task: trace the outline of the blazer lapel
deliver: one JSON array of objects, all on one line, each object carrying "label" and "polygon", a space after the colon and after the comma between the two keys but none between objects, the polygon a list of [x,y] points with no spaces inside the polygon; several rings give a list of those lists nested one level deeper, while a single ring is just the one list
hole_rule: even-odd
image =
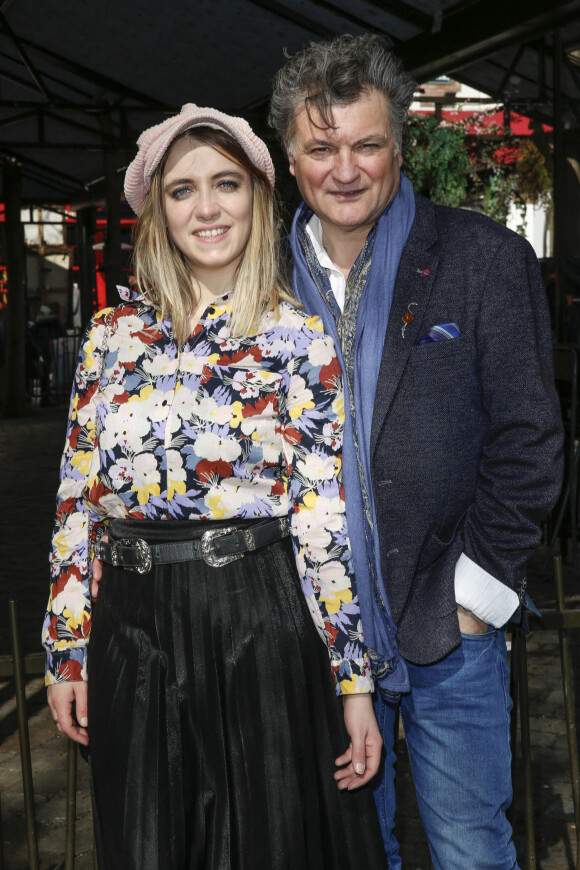
[{"label": "blazer lapel", "polygon": [[412,349],[416,343],[434,282],[439,258],[435,253],[428,250],[437,240],[432,204],[416,196],[416,217],[402,255],[395,285],[377,384],[371,432],[371,457],[375,450],[377,441]]}]

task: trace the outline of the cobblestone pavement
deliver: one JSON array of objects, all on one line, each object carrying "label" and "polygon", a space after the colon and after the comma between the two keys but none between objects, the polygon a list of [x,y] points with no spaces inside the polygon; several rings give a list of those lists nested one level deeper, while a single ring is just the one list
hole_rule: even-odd
[{"label": "cobblestone pavement", "polygon": [[[48,547],[52,524],[60,454],[63,443],[66,411],[62,408],[38,409],[31,418],[0,420],[0,467],[3,473],[0,494],[0,573],[0,655],[9,653],[8,599],[18,599],[24,653],[39,652],[40,629],[48,592]],[[575,867],[575,834],[557,631],[533,632],[528,641],[528,664],[531,714],[532,766],[537,865],[538,870],[567,870]],[[29,721],[41,870],[61,870],[64,866],[65,837],[66,741],[57,739],[45,700],[42,677],[31,676],[27,684]],[[28,867],[18,733],[12,683],[0,683],[0,789],[4,870],[24,870]],[[399,742],[397,827],[405,870],[430,870],[429,855],[418,814],[403,734]],[[92,828],[87,767],[79,757],[76,842],[76,870],[92,870]],[[543,555],[540,549],[533,560],[529,578],[532,595],[541,608],[554,607],[554,593],[550,575],[543,575]],[[521,772],[515,782],[514,829],[520,864],[526,866]],[[575,672],[575,697],[580,700],[580,631],[569,633]],[[564,565],[568,607],[580,607],[580,586],[574,584],[570,565]]]}]

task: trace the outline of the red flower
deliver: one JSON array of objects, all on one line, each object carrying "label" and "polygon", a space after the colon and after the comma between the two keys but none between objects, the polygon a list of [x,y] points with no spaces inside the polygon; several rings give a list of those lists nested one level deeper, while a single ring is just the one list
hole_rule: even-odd
[{"label": "red flower", "polygon": [[53,599],[64,590],[69,580],[74,579],[81,581],[81,575],[79,569],[75,566],[71,566],[59,575],[57,582],[52,586],[52,597]]},{"label": "red flower", "polygon": [[56,625],[57,625],[57,618],[56,616],[51,619],[50,625],[47,630],[47,634],[52,640],[57,641],[58,639],[58,633]]},{"label": "red flower", "polygon": [[302,435],[295,429],[290,427],[286,427],[284,431],[284,436],[286,440],[292,444],[300,444],[302,439]]},{"label": "red flower", "polygon": [[500,164],[513,164],[522,158],[521,149],[517,146],[505,146],[497,149],[494,153],[493,158],[495,163]]},{"label": "red flower", "polygon": [[249,357],[251,357],[257,362],[262,360],[262,351],[256,346],[249,348],[244,348],[237,351],[232,355],[224,354],[218,361],[218,365],[223,366],[228,366],[242,361]]},{"label": "red flower", "polygon": [[68,681],[82,680],[82,674],[81,676],[82,668],[81,663],[74,659],[70,659],[59,668],[59,676]]},{"label": "red flower", "polygon": [[334,645],[339,632],[331,623],[325,621],[325,631],[329,640],[330,645]]},{"label": "red flower", "polygon": [[73,513],[75,508],[76,500],[73,496],[62,501],[57,509],[56,518],[59,523],[62,520],[63,516],[67,516]]},{"label": "red flower", "polygon": [[196,473],[199,479],[207,483],[211,483],[211,478],[215,475],[222,478],[227,478],[231,476],[232,470],[231,464],[222,460],[211,462],[206,459],[204,459],[196,464]]},{"label": "red flower", "polygon": [[89,499],[92,504],[95,505],[99,503],[102,497],[112,491],[105,487],[101,480],[97,483],[94,483],[90,490]]},{"label": "red flower", "polygon": [[341,370],[338,358],[334,357],[328,365],[322,367],[320,371],[320,381],[325,388],[330,389],[334,387],[337,379],[341,376]]},{"label": "red flower", "polygon": [[81,409],[88,404],[91,400],[96,390],[98,385],[95,384],[88,387],[84,393],[85,394],[80,393],[78,394],[79,398],[77,405],[77,411]]},{"label": "red flower", "polygon": [[207,365],[203,368],[200,380],[200,382],[202,385],[206,383],[210,380],[214,373],[212,369]]},{"label": "red flower", "polygon": [[271,495],[283,495],[285,491],[284,483],[280,480],[278,480],[273,483],[270,492]]},{"label": "red flower", "polygon": [[70,433],[69,438],[69,442],[72,449],[77,449],[78,437],[81,431],[81,427],[73,427]]},{"label": "red flower", "polygon": [[[156,324],[155,326],[144,327],[132,335],[146,344],[151,344],[157,340],[160,336],[160,331]],[[116,308],[112,320],[112,327],[113,331],[117,328],[119,319],[125,317],[135,315],[135,308],[133,304],[126,305],[122,305]]]},{"label": "red flower", "polygon": [[119,319],[123,317],[130,316],[135,313],[135,306],[130,303],[128,304],[121,304],[115,308],[111,322],[113,325],[117,326]]},{"label": "red flower", "polygon": [[242,416],[245,418],[262,414],[267,409],[268,405],[274,405],[275,399],[275,395],[271,394],[266,397],[260,397],[254,405],[250,403],[245,405],[242,412]]}]

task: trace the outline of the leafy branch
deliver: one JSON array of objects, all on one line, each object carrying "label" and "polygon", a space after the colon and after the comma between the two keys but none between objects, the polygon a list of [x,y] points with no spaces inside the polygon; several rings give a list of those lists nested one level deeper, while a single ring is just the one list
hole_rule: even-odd
[{"label": "leafy branch", "polygon": [[491,113],[480,113],[458,120],[438,120],[432,115],[411,114],[407,126],[404,168],[416,191],[428,197],[435,203],[451,206],[476,206],[493,218],[505,224],[512,204],[519,210],[521,216],[520,233],[525,230],[525,208],[527,203],[550,205],[552,182],[543,156],[530,138],[515,136],[501,126],[491,123]]}]

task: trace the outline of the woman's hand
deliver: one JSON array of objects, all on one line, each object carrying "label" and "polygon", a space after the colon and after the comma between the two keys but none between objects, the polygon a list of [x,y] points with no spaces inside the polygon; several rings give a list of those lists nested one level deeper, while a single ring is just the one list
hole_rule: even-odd
[{"label": "woman's hand", "polygon": [[382,746],[382,740],[374,713],[371,693],[343,696],[345,726],[351,739],[350,746],[344,754],[335,760],[336,765],[342,767],[333,775],[340,789],[355,789],[367,783],[377,772],[380,762]]},{"label": "woman's hand", "polygon": [[[88,731],[88,684],[84,681],[72,681],[57,683],[49,686],[47,690],[48,702],[54,721],[59,732],[72,739],[86,746],[89,742]],[[76,705],[75,711],[76,721],[73,716],[73,701]]]},{"label": "woman's hand", "polygon": [[[99,584],[102,578],[102,561],[95,557],[92,562],[92,575],[90,581],[90,593],[93,600],[95,600],[98,596]],[[104,534],[102,538],[103,542],[108,542],[108,534]]]}]

